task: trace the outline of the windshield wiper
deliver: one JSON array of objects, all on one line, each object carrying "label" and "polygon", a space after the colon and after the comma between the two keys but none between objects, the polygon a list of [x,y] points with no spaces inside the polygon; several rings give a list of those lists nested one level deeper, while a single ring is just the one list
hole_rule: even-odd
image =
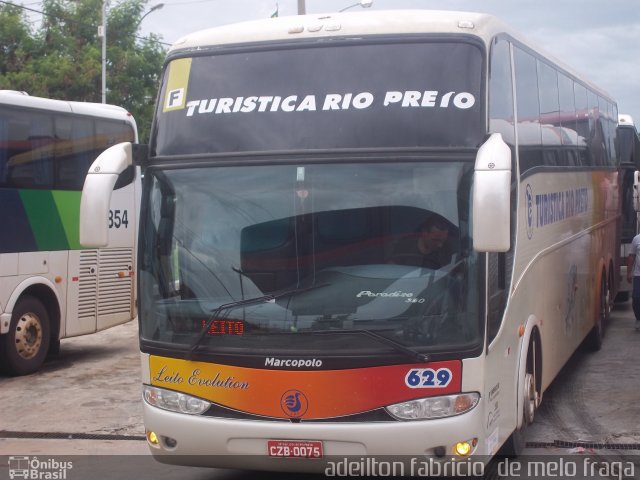
[{"label": "windshield wiper", "polygon": [[321,288],[329,285],[329,283],[320,284],[286,290],[281,292],[236,301],[221,305],[213,310],[205,326],[190,346],[188,356],[189,360],[191,356],[199,346],[214,322],[222,312],[238,307],[273,302],[281,298]]},{"label": "windshield wiper", "polygon": [[405,354],[415,360],[422,362],[426,362],[430,361],[430,356],[417,351],[389,338],[375,332],[375,331],[364,329],[351,329],[349,330],[319,330],[304,332],[310,334],[362,334],[374,339],[391,347],[397,351]]}]

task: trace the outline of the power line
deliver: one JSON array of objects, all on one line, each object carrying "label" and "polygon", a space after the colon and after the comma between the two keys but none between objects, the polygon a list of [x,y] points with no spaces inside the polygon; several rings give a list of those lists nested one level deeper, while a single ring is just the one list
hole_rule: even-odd
[{"label": "power line", "polygon": [[[44,16],[49,17],[71,23],[87,27],[95,28],[95,26],[91,24],[85,23],[51,14],[38,10],[28,7],[3,0],[0,0],[0,3],[8,5],[32,12],[40,14]],[[148,40],[148,38],[133,35],[135,39],[142,40]],[[156,41],[160,44],[167,46],[171,46],[171,44],[157,40]]]}]

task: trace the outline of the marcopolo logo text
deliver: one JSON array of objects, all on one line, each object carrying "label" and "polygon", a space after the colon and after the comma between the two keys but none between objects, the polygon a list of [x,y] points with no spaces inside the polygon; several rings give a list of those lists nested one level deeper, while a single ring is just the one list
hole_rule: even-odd
[{"label": "marcopolo logo text", "polygon": [[308,368],[320,368],[323,364],[322,360],[318,359],[282,359],[271,357],[265,357],[265,366],[278,367]]}]

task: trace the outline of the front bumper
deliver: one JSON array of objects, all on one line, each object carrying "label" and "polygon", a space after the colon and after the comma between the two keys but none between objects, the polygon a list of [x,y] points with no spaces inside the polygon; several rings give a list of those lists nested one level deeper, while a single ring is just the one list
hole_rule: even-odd
[{"label": "front bumper", "polygon": [[[372,468],[368,458],[376,458],[380,461],[405,462],[404,473],[409,472],[423,461],[452,461],[453,447],[457,442],[478,439],[472,454],[484,453],[481,401],[471,412],[450,418],[419,421],[368,423],[295,423],[284,421],[259,421],[215,418],[174,413],[153,407],[145,403],[143,407],[146,431],[154,431],[159,440],[158,445],[149,445],[152,455],[160,462],[169,464],[254,470],[297,471],[327,473],[327,468],[346,462],[355,462],[354,468]],[[320,459],[273,458],[268,455],[267,441],[276,439],[289,440],[322,441],[324,457]],[[477,462],[485,462],[487,457],[481,456]]]}]

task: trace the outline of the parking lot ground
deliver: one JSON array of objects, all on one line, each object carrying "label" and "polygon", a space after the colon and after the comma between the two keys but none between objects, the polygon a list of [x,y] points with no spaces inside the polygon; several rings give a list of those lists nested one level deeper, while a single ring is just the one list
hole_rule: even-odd
[{"label": "parking lot ground", "polygon": [[0,377],[0,403],[2,410],[0,425],[0,455],[19,452],[59,454],[114,454],[147,453],[142,416],[139,346],[137,320],[95,334],[62,340],[59,354],[47,360],[39,372],[23,377]]}]

